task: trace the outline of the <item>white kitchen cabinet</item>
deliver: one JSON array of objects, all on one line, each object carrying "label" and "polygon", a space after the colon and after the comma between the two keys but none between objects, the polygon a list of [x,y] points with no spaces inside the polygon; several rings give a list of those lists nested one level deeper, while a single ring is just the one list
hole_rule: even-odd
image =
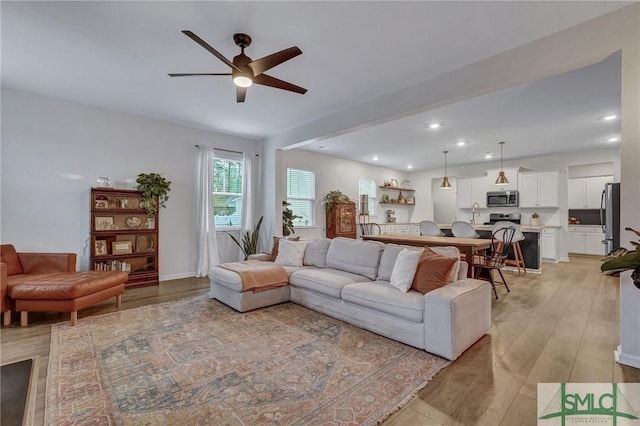
[{"label": "white kitchen cabinet", "polygon": [[520,186],[518,168],[509,169],[507,168],[503,170],[507,179],[509,183],[506,185],[495,185],[495,182],[499,175],[500,169],[487,170],[487,191],[505,191],[518,190]]},{"label": "white kitchen cabinet", "polygon": [[604,239],[604,233],[600,226],[570,226],[568,230],[568,249],[569,253],[599,255],[604,255],[605,247],[602,242]]},{"label": "white kitchen cabinet", "polygon": [[519,176],[519,193],[520,197],[519,202],[520,207],[559,207],[559,189],[560,171],[548,171],[550,172],[530,173],[521,173]]},{"label": "white kitchen cabinet", "polygon": [[568,193],[569,209],[599,209],[600,207],[602,191],[603,191],[606,183],[613,182],[613,176],[602,176],[598,177],[576,178],[568,179]]},{"label": "white kitchen cabinet", "polygon": [[486,207],[486,192],[494,189],[488,189],[488,178],[484,175],[483,177],[471,178],[462,178],[457,180],[457,208],[472,208],[473,204],[477,202],[482,209]]},{"label": "white kitchen cabinet", "polygon": [[543,228],[541,231],[541,255],[544,260],[556,262],[558,261],[558,238],[557,229],[553,228]]}]

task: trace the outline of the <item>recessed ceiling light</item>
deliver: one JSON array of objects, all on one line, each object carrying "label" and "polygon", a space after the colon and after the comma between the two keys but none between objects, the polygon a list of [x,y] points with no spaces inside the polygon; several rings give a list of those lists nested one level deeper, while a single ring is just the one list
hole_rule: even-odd
[{"label": "recessed ceiling light", "polygon": [[466,145],[466,142],[464,141],[458,141],[456,145],[458,146],[462,146]]},{"label": "recessed ceiling light", "polygon": [[603,119],[608,121],[611,120],[615,119],[619,116],[615,115],[608,115],[610,116],[605,116]]},{"label": "recessed ceiling light", "polygon": [[411,165],[407,165],[407,169],[413,169],[413,166]]},{"label": "recessed ceiling light", "polygon": [[609,142],[615,142],[619,141],[619,138],[617,137],[611,137],[613,138],[609,138],[608,141]]},{"label": "recessed ceiling light", "polygon": [[374,161],[378,161],[379,159],[379,157],[377,156],[373,156],[372,159]]},{"label": "recessed ceiling light", "polygon": [[429,126],[430,129],[439,129],[437,128],[441,127],[441,124],[440,123],[431,123]]},{"label": "recessed ceiling light", "polygon": [[488,152],[484,154],[484,158],[486,159],[490,159],[493,158],[493,154],[490,152]]},{"label": "recessed ceiling light", "polygon": [[319,144],[318,149],[325,149],[325,146],[320,145]]}]

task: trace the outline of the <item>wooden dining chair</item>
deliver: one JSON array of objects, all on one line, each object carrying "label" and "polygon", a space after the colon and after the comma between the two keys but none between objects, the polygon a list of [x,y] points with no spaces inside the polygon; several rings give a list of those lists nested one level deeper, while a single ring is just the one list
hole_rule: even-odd
[{"label": "wooden dining chair", "polygon": [[507,292],[511,292],[501,270],[504,266],[512,246],[512,242],[517,228],[513,226],[497,229],[492,235],[491,248],[491,252],[487,253],[483,256],[474,256],[474,276],[480,279],[486,278],[491,283],[496,299],[498,299],[498,296],[495,284],[494,271],[497,271],[503,282],[497,282],[505,285]]}]

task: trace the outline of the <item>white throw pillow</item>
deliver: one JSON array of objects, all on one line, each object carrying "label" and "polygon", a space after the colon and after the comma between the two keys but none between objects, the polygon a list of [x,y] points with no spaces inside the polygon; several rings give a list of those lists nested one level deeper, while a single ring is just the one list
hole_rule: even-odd
[{"label": "white throw pillow", "polygon": [[282,266],[286,266],[299,267],[303,266],[303,261],[305,249],[307,242],[305,241],[292,241],[285,239],[281,239],[279,243],[278,254],[275,260],[275,264]]},{"label": "white throw pillow", "polygon": [[411,287],[417,268],[419,260],[422,254],[423,250],[417,250],[403,249],[398,255],[391,275],[390,282],[391,285],[403,292],[407,292]]}]

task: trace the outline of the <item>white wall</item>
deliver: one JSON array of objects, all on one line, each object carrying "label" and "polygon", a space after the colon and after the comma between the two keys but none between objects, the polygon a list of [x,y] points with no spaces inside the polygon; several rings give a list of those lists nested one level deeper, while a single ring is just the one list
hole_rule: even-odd
[{"label": "white wall", "polygon": [[[277,192],[281,200],[286,199],[286,168],[295,168],[314,171],[316,179],[316,193],[315,216],[316,227],[304,229],[296,228],[296,234],[306,238],[324,237],[326,233],[324,205],[320,201],[329,192],[333,190],[340,190],[357,203],[359,195],[358,193],[359,177],[373,179],[381,186],[385,180],[397,179],[400,183],[403,179],[410,179],[410,175],[385,168],[378,167],[304,150],[294,149],[292,150],[281,151],[280,184]],[[378,205],[378,217],[371,217],[371,222],[385,223],[385,210],[393,208],[396,212],[397,222],[409,222],[410,214],[414,207],[403,205],[394,206],[386,205]],[[417,203],[423,203],[421,194],[416,194]],[[281,236],[281,228],[276,234]]]},{"label": "white wall", "polygon": [[[89,209],[89,187],[97,186],[96,179],[101,176],[110,177],[116,187],[131,188],[139,172],[160,172],[172,182],[170,198],[160,214],[160,250],[159,273],[162,280],[196,275],[197,251],[195,204],[197,143],[241,151],[246,150],[261,152],[261,143],[245,139],[192,128],[180,125],[10,90],[2,90],[1,176],[0,241],[14,244],[19,251],[74,252],[78,254],[78,269],[88,269]],[[227,236],[219,232],[218,239],[223,260],[236,260],[238,252]]]}]

